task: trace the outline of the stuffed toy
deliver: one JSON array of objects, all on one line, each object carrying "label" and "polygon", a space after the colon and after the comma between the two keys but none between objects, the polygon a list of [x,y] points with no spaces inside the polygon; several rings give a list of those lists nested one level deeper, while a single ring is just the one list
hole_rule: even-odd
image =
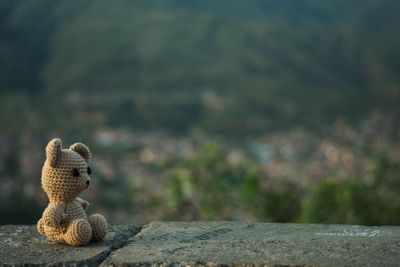
[{"label": "stuffed toy", "polygon": [[37,225],[38,232],[54,242],[75,246],[81,246],[87,244],[92,241],[100,241],[106,236],[108,227],[106,219],[101,214],[95,214],[88,217],[85,211],[89,205],[87,201],[78,198],[78,195],[89,186],[91,170],[89,166],[91,155],[89,148],[80,142],[73,145],[68,149],[62,149],[62,143],[60,139],[56,138],[49,142],[46,148],[46,160],[42,169],[41,184],[49,199],[49,203]]}]

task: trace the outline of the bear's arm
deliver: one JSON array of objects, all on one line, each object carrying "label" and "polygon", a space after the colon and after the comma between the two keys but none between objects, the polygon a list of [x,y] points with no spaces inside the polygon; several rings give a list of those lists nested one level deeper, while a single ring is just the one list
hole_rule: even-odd
[{"label": "bear's arm", "polygon": [[86,210],[89,206],[89,202],[86,201],[80,198],[76,198],[77,202],[81,205],[84,210]]},{"label": "bear's arm", "polygon": [[65,218],[64,209],[65,211],[65,205],[61,204],[56,205],[54,204],[49,204],[49,205],[45,210],[42,217],[44,220],[45,225],[54,227],[60,225],[61,223]]}]

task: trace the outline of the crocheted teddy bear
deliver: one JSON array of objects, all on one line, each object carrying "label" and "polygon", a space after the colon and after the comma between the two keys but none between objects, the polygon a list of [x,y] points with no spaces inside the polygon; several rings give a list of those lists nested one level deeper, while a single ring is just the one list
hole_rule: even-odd
[{"label": "crocheted teddy bear", "polygon": [[62,143],[60,139],[56,138],[49,142],[46,148],[46,160],[43,167],[41,180],[42,186],[48,197],[50,202],[44,211],[42,217],[37,224],[37,228],[40,234],[47,236],[49,240],[59,243],[67,244],[73,246],[79,246],[84,245],[92,241],[100,241],[106,236],[108,226],[105,218],[99,214],[92,215],[88,218],[85,211],[89,205],[88,202],[77,197],[79,194],[89,186],[91,170],[88,165],[90,161],[91,155],[89,148],[80,142],[73,145],[68,149],[62,149]]}]

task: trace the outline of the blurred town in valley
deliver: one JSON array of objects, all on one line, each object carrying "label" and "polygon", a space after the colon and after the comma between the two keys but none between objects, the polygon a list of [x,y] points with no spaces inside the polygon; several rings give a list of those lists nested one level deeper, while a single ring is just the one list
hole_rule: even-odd
[{"label": "blurred town in valley", "polygon": [[39,218],[48,201],[40,185],[41,169],[44,162],[47,142],[56,136],[62,139],[64,149],[76,142],[86,143],[92,151],[92,185],[81,196],[90,202],[89,213],[101,212],[113,223],[134,223],[141,225],[156,220],[243,220],[247,221],[400,225],[400,74],[400,2],[385,0],[344,1],[340,0],[268,1],[255,0],[247,1],[178,0],[164,1],[78,1],[56,0],[21,1],[3,0],[0,7],[0,224],[34,224]]}]

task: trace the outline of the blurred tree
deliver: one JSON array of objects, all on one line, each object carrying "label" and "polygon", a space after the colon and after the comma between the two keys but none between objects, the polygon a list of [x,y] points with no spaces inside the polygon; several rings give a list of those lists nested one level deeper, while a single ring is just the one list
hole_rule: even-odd
[{"label": "blurred tree", "polygon": [[[374,167],[365,179],[358,177],[347,179],[327,179],[319,185],[316,185],[305,201],[302,217],[302,222],[335,223],[358,224],[369,225],[382,225],[386,224],[395,225],[400,223],[400,202],[397,197],[400,192],[400,183],[398,179],[388,179],[387,175],[389,168],[387,161],[380,159],[375,162]],[[397,177],[399,172],[397,171]]]}]

